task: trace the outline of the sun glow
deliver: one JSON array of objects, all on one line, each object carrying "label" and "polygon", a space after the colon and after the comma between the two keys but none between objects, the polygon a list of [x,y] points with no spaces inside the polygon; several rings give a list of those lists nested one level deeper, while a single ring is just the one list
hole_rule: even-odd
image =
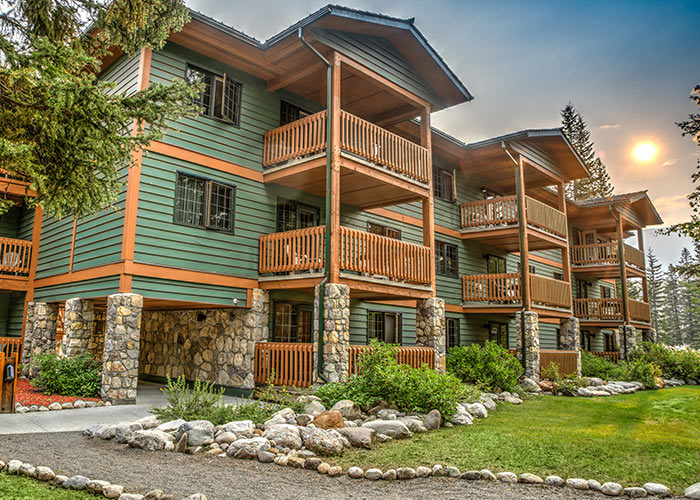
[{"label": "sun glow", "polygon": [[652,142],[644,141],[646,142],[641,142],[635,145],[632,152],[633,155],[636,160],[643,163],[647,163],[653,160],[657,157],[658,153],[658,149],[656,145]]}]

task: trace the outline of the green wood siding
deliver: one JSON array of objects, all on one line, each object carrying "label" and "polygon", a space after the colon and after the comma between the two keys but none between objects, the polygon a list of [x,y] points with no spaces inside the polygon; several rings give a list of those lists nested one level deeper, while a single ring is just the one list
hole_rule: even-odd
[{"label": "green wood siding", "polygon": [[61,302],[72,297],[91,298],[104,297],[118,292],[119,282],[119,275],[111,276],[58,285],[49,286],[36,289],[34,300],[37,302]]},{"label": "green wood siding", "polygon": [[20,223],[23,210],[21,206],[13,206],[5,213],[0,216],[0,237],[14,238],[18,237]]},{"label": "green wood siding", "polygon": [[402,345],[411,346],[415,345],[415,307],[406,307],[353,300],[351,293],[350,316],[350,344],[355,345],[362,345],[367,344],[367,338],[368,312],[373,311],[399,313],[402,315]]},{"label": "green wood siding", "polygon": [[6,297],[7,303],[6,314],[0,314],[0,318],[6,318],[6,321],[0,321],[0,324],[4,327],[4,331],[0,333],[0,335],[4,335],[12,337],[20,337],[22,332],[24,308],[25,292],[20,292],[14,291],[1,294]]},{"label": "green wood siding", "polygon": [[233,298],[238,299],[238,307],[246,306],[246,289],[204,284],[190,283],[180,281],[134,276],[132,280],[132,292],[151,298],[197,302],[205,304],[216,304],[233,306]]}]

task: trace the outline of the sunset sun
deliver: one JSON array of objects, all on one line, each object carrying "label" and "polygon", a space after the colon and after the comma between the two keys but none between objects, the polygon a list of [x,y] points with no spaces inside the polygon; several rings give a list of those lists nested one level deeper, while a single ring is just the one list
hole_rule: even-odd
[{"label": "sunset sun", "polygon": [[633,155],[637,161],[644,163],[649,162],[656,158],[658,152],[658,148],[654,143],[646,141],[647,142],[641,142],[635,145],[633,149]]}]

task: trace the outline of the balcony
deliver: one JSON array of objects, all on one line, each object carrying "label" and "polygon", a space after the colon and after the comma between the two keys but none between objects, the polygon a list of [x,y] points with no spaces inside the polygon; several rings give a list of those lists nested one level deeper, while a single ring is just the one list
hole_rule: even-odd
[{"label": "balcony", "polygon": [[[605,322],[614,323],[620,323],[624,320],[623,315],[623,299],[619,298],[603,298],[599,299],[574,299],[574,313],[576,317],[580,318],[583,323],[595,323],[604,326]],[[649,304],[641,301],[630,299],[628,305],[630,314],[630,318],[633,322],[646,323],[650,323],[650,313]]]},{"label": "balcony", "polygon": [[[461,212],[461,225],[463,238],[513,252],[519,250],[519,238],[517,196],[513,195],[485,200],[464,203],[460,204]],[[568,232],[567,227],[566,215],[562,212],[527,195],[525,199],[527,220],[529,229],[529,250],[538,250],[559,247],[566,244]]]},{"label": "balcony", "polygon": [[0,169],[0,192],[4,193],[7,196],[20,199],[23,197],[36,197],[36,192],[29,189],[29,183],[28,179],[20,175],[12,173],[4,169]]},{"label": "balcony", "polygon": [[30,268],[31,259],[32,241],[17,239],[0,237],[0,289],[5,290],[15,290],[19,291],[26,290]]},{"label": "balcony", "polygon": [[[396,294],[397,296],[423,298],[430,296],[431,286],[430,274],[431,252],[427,247],[341,226],[339,237],[340,282],[348,285],[360,293],[354,296],[382,296]],[[262,288],[311,288],[320,282],[325,263],[324,249],[325,235],[325,226],[316,226],[310,228],[263,235],[260,240],[259,273],[268,276],[260,278]]]},{"label": "balcony", "polygon": [[[571,245],[571,258],[573,271],[590,274],[602,278],[620,278],[620,271],[617,241],[582,245]],[[643,252],[629,245],[624,244],[624,250],[625,262],[628,274],[639,277],[645,277],[645,262]]]},{"label": "balcony", "polygon": [[[504,306],[509,306],[520,309],[522,302],[521,273],[504,273],[500,274],[467,275],[462,277],[463,297],[463,302],[479,302],[499,305],[491,311],[488,311],[489,307],[480,307],[478,312],[496,312]],[[568,282],[537,275],[530,275],[530,288],[533,307],[538,308],[549,308],[569,310],[571,306],[571,288]]]},{"label": "balcony", "polygon": [[[340,195],[341,202],[364,209],[403,203],[428,196],[431,161],[429,151],[419,145],[349,113],[340,111],[340,135],[339,139],[341,171]],[[325,196],[326,158],[324,153],[327,147],[327,111],[323,111],[269,131],[264,135],[263,165],[265,182],[273,182],[321,196]]]}]

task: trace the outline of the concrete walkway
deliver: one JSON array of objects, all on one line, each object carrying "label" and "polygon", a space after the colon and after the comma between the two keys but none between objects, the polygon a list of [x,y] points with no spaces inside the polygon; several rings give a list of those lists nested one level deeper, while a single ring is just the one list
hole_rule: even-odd
[{"label": "concrete walkway", "polygon": [[[139,382],[136,405],[129,405],[111,406],[43,412],[35,412],[20,414],[0,414],[0,435],[34,433],[80,431],[91,425],[107,423],[109,424],[135,420],[150,415],[149,410],[154,406],[165,406],[166,402],[160,390],[161,385],[148,382]],[[232,404],[247,401],[242,398],[223,396],[226,402]]]}]

